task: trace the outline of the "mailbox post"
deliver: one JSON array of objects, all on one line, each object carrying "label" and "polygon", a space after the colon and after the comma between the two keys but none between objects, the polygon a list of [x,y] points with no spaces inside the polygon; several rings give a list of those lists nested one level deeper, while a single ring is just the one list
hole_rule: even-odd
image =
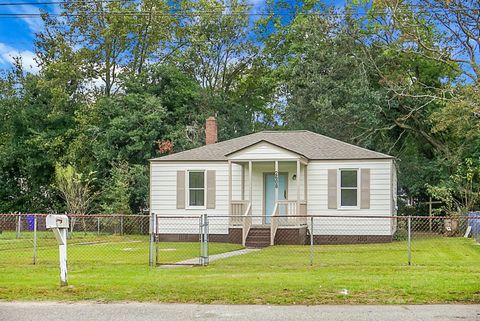
[{"label": "mailbox post", "polygon": [[46,229],[52,229],[59,245],[60,276],[61,286],[68,286],[67,279],[67,231],[69,227],[69,218],[65,215],[55,215],[51,214],[46,217]]}]

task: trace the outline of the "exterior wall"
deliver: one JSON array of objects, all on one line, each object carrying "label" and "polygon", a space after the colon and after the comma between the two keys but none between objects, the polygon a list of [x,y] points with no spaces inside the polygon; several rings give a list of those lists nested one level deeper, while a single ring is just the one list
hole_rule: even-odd
[{"label": "exterior wall", "polygon": [[[351,161],[343,160],[341,161],[313,161],[309,162],[307,172],[308,188],[307,211],[309,215],[335,215],[358,216],[390,216],[394,214],[392,211],[392,179],[391,168],[392,160],[365,160]],[[359,169],[366,168],[370,169],[370,209],[328,209],[328,169],[340,169],[344,168],[352,168]],[[370,218],[316,218],[314,226],[314,235],[391,235],[393,230],[392,227],[394,220],[387,218],[372,219]]]},{"label": "exterior wall", "polygon": [[[199,225],[198,216],[202,214],[207,214],[211,217],[209,231],[213,234],[228,234],[229,225],[228,212],[228,162],[152,162],[150,178],[150,211],[160,216],[158,223],[159,233],[184,234],[197,234]],[[307,213],[311,215],[390,216],[395,214],[396,182],[395,166],[391,160],[366,160],[362,161],[310,161],[307,166]],[[328,169],[340,169],[343,168],[370,168],[370,209],[328,209]],[[178,170],[216,170],[216,204],[215,209],[176,209],[176,174]],[[358,218],[315,218],[314,235],[391,235],[395,230],[395,220],[379,218],[375,220]],[[274,161],[254,161],[252,174],[253,186],[252,216],[264,216],[264,172],[274,172]],[[287,199],[296,201],[296,193],[297,182],[293,180],[293,174],[296,174],[296,162],[292,160],[279,161],[279,173],[288,173],[288,192]],[[232,200],[241,200],[242,172],[240,164],[232,163]],[[244,172],[245,200],[249,198],[248,163],[244,163]],[[305,200],[304,193],[304,173],[305,167],[302,163],[299,180],[300,186],[300,200]],[[192,216],[192,219],[176,218],[162,218],[161,216]],[[254,218],[253,224],[262,224],[262,218]]]},{"label": "exterior wall", "polygon": [[[158,224],[159,229],[159,233],[198,233],[199,225],[198,216],[202,214],[207,214],[210,216],[226,216],[224,217],[215,219],[215,224],[211,224],[210,229],[210,233],[221,234],[228,234],[228,197],[228,162],[152,162],[150,169],[150,211],[160,216]],[[215,209],[176,209],[176,173],[180,170],[216,170],[216,204]],[[234,164],[232,167],[233,191],[234,198],[240,198],[241,174],[241,166]],[[176,219],[172,218],[161,218],[161,216],[195,216],[191,219],[180,218]]]},{"label": "exterior wall", "polygon": [[[397,215],[398,207],[397,201],[398,197],[398,194],[397,187],[398,189],[397,172],[396,164],[393,160],[391,163],[391,178],[392,176],[391,193],[392,197],[391,202],[392,216],[396,216]],[[396,232],[397,228],[397,221],[396,219],[392,219],[391,230],[392,234]]]},{"label": "exterior wall", "polygon": [[[163,223],[158,225],[166,228],[161,231],[166,233],[170,230],[181,229],[183,233],[198,233],[198,223],[196,217],[202,214],[207,214],[211,216],[228,216],[229,212],[228,205],[228,162],[152,162],[150,177],[150,204],[151,212],[161,216],[195,216],[195,219],[182,219],[164,218]],[[216,204],[215,209],[176,209],[176,172],[180,170],[216,170]],[[252,216],[263,216],[263,205],[264,173],[274,173],[274,162],[253,162],[252,167],[252,200]],[[284,162],[279,161],[279,172],[288,174],[288,185],[287,198],[296,200],[296,183],[293,179],[293,174],[296,174],[296,161]],[[241,186],[242,172],[240,164],[232,163],[232,200],[241,200]],[[212,233],[212,227],[219,233],[228,233],[228,218],[215,218],[210,227]],[[248,164],[244,163],[245,199],[248,200],[249,194],[249,186]],[[304,166],[301,165],[300,190],[301,199],[304,200]],[[252,224],[262,224],[262,217],[256,217]],[[173,229],[177,225],[183,227]]]}]

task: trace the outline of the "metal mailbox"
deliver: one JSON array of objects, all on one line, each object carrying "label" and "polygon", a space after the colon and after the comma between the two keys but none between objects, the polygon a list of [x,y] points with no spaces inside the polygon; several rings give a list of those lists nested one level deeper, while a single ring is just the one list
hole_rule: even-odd
[{"label": "metal mailbox", "polygon": [[69,220],[67,216],[65,215],[55,215],[51,214],[46,217],[46,227],[47,229],[60,228],[69,228]]}]

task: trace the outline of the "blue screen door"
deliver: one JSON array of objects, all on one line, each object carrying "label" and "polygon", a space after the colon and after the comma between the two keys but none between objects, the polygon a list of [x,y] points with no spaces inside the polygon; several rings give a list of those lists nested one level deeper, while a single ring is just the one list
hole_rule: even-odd
[{"label": "blue screen door", "polygon": [[[265,223],[270,224],[272,212],[273,212],[275,204],[275,174],[265,174],[265,193],[264,197],[265,211]],[[279,174],[278,199],[281,200],[285,200],[287,196],[287,174]]]}]

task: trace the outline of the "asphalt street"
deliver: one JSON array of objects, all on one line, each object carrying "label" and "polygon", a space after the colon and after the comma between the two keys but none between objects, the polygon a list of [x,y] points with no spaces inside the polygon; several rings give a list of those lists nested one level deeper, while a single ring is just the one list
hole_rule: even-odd
[{"label": "asphalt street", "polygon": [[0,321],[56,321],[60,320],[75,321],[134,321],[139,320],[154,321],[180,321],[193,320],[197,321],[238,320],[243,321],[296,320],[320,320],[325,321],[334,320],[405,321],[450,321],[455,320],[480,321],[480,305],[331,305],[297,306],[255,305],[216,305],[182,304],[128,303],[87,303],[23,302],[0,302]]}]

